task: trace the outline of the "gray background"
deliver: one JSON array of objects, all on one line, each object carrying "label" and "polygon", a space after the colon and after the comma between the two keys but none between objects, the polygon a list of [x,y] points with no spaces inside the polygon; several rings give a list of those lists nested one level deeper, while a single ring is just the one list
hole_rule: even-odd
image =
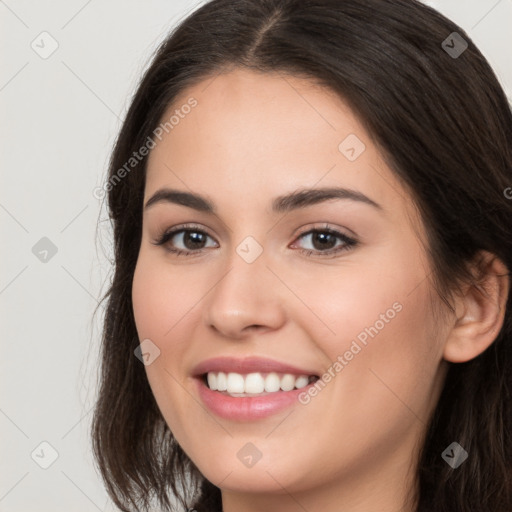
[{"label": "gray background", "polygon": [[[0,212],[2,246],[0,301],[2,356],[0,360],[0,512],[114,511],[92,462],[88,433],[96,388],[96,370],[102,307],[95,318],[91,317],[109,277],[110,231],[104,208],[92,191],[104,181],[109,153],[137,82],[155,48],[173,25],[203,2],[180,1],[82,0],[45,2],[0,0],[0,38],[5,49],[0,70],[0,140],[2,160]],[[440,0],[427,2],[463,27],[490,61],[511,99],[512,95],[512,0]],[[51,463],[54,449],[59,455],[47,469],[40,467]],[[58,44],[53,54],[47,55]]]}]

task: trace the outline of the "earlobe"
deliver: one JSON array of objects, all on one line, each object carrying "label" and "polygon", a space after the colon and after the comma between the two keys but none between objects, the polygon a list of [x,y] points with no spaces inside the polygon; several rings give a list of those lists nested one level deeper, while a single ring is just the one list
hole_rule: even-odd
[{"label": "earlobe", "polygon": [[455,310],[456,315],[454,324],[446,340],[443,355],[445,360],[456,363],[469,361],[484,352],[496,339],[503,325],[507,301],[510,288],[510,272],[504,263],[493,254],[486,251],[481,251],[478,256],[478,263],[473,265],[474,273],[477,283],[465,285],[463,294],[457,298]]}]

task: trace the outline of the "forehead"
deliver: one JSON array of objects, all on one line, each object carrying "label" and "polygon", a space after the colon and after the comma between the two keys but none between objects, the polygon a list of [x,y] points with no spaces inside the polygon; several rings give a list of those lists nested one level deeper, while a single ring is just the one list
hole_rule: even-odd
[{"label": "forehead", "polygon": [[[217,158],[227,157],[232,161],[243,155],[260,161],[281,159],[292,160],[295,155],[316,157],[315,153],[328,151],[333,156],[337,157],[339,153],[338,145],[341,141],[340,137],[349,133],[359,134],[360,139],[367,139],[366,134],[357,119],[340,99],[331,91],[308,80],[287,75],[258,73],[246,70],[237,70],[208,78],[182,92],[168,108],[162,119],[163,123],[182,110],[191,111],[181,115],[177,123],[164,134],[164,144],[159,144],[161,150],[177,150],[190,145],[191,136],[195,139],[196,145],[203,148],[207,145],[216,147]],[[197,105],[190,110],[185,105],[195,99]],[[162,152],[157,149],[154,154]],[[224,154],[227,148],[229,155]]]},{"label": "forehead", "polygon": [[163,134],[151,151],[148,163],[145,199],[161,187],[188,189],[225,201],[239,202],[244,205],[265,208],[272,197],[300,188],[337,186],[355,189],[374,199],[399,218],[407,211],[414,214],[411,198],[388,167],[360,121],[343,100],[332,91],[304,78],[278,74],[265,74],[238,69],[233,71],[210,77],[182,92],[168,108],[162,118]]}]

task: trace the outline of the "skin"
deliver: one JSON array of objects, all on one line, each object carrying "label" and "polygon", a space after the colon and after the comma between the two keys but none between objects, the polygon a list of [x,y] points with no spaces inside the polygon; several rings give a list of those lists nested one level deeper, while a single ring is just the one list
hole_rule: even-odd
[{"label": "skin", "polygon": [[[425,248],[425,231],[409,193],[401,186],[358,119],[335,94],[304,79],[235,69],[187,89],[168,109],[165,120],[192,96],[199,104],[160,140],[149,156],[144,203],[162,186],[205,195],[217,207],[217,215],[162,201],[144,210],[142,243],[133,281],[133,307],[140,340],[148,338],[162,351],[152,364],[145,367],[150,385],[165,420],[183,449],[206,478],[221,488],[224,512],[252,511],[395,512],[414,510],[405,498],[415,487],[413,467],[429,415],[439,398],[449,360],[460,362],[478,356],[495,338],[501,327],[508,283],[495,276],[504,266],[487,255],[489,300],[478,299],[470,286],[456,301],[456,314],[433,315],[440,301],[433,291]],[[216,417],[202,405],[190,372],[203,359],[219,356],[263,356],[323,373],[350,348],[352,341],[397,302],[403,307],[307,405],[298,404],[265,419],[239,423]],[[271,199],[299,188],[344,187],[361,192],[382,206],[382,210],[358,201],[335,199],[283,214],[271,212]],[[208,234],[202,253],[180,257],[153,243],[164,231],[184,223],[195,223]],[[325,225],[357,239],[359,245],[325,257],[307,232]],[[350,134],[355,134],[367,147],[355,161],[349,161],[337,146]],[[248,236],[255,238],[264,251],[252,264],[240,257],[235,248]],[[263,456],[251,469],[240,462],[236,453],[250,441]],[[166,246],[194,250],[192,243],[178,234]],[[316,253],[308,255],[299,249],[314,249]]]}]

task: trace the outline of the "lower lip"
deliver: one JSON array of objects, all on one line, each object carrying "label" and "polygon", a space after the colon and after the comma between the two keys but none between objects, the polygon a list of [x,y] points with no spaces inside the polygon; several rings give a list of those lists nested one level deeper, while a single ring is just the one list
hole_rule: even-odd
[{"label": "lower lip", "polygon": [[312,383],[300,389],[296,389],[289,391],[280,391],[261,396],[249,397],[232,397],[216,391],[212,391],[204,382],[202,378],[196,378],[198,385],[198,390],[200,397],[209,410],[220,417],[231,420],[242,421],[251,421],[265,418],[283,410],[292,405],[299,403],[298,396],[309,389],[315,383]]}]

